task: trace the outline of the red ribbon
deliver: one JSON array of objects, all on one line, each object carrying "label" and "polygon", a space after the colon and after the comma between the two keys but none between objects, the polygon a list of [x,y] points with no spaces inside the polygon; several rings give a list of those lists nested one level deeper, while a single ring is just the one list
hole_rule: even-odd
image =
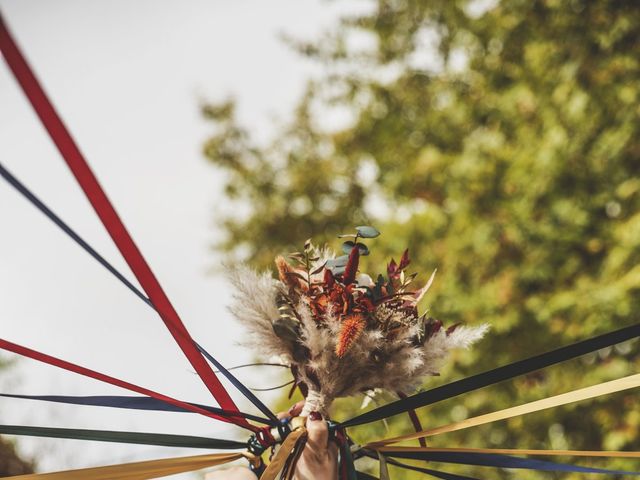
[{"label": "red ribbon", "polygon": [[[223,409],[230,411],[238,411],[237,407],[197,348],[183,323],[107,197],[80,151],[11,36],[0,15],[0,48],[6,61],[39,117],[112,239],[158,312],[163,321],[197,373]],[[249,425],[244,418],[238,418],[231,421],[245,427]]]},{"label": "red ribbon", "polygon": [[[133,384],[87,368],[66,361],[31,349],[2,339],[0,339],[0,348],[51,365],[82,375],[107,383],[135,392],[151,397],[156,399],[208,417],[227,422],[231,421],[230,419],[216,414],[199,407]],[[248,428],[254,432],[259,430],[259,428],[248,424]]]}]

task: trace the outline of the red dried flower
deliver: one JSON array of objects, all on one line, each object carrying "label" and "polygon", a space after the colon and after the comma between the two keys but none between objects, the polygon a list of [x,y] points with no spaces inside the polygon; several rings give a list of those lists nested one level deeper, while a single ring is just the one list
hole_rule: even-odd
[{"label": "red dried flower", "polygon": [[332,272],[327,267],[324,272],[324,282],[325,286],[327,289],[331,289],[335,282],[335,278]]},{"label": "red dried flower", "polygon": [[355,281],[356,275],[358,269],[359,261],[359,248],[356,246],[351,250],[345,269],[343,276],[343,281],[344,285],[349,285]]}]

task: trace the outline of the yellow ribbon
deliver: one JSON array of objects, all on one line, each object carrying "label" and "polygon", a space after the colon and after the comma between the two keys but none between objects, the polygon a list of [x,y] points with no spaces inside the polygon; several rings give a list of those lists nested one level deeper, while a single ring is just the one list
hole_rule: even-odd
[{"label": "yellow ribbon", "polygon": [[30,474],[11,477],[11,479],[28,480],[32,479],[45,480],[144,480],[162,477],[201,469],[231,462],[243,457],[243,453],[223,453],[155,460],[99,467],[38,474]]},{"label": "yellow ribbon", "polygon": [[424,452],[441,453],[445,452],[468,453],[503,454],[512,455],[569,456],[592,457],[638,458],[640,458],[640,452],[618,451],[594,451],[572,450],[542,450],[520,449],[497,449],[475,448],[448,448],[418,447],[380,447],[374,449],[380,453],[413,452]]},{"label": "yellow ribbon", "polygon": [[474,417],[458,422],[418,432],[373,442],[365,446],[373,449],[389,444],[447,433],[518,416],[592,398],[633,388],[640,386],[640,373],[630,376],[562,394],[533,402],[487,414]]}]

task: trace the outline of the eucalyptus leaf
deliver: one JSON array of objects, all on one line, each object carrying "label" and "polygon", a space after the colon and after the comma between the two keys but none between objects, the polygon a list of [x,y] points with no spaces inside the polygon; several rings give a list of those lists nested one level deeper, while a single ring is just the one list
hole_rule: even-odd
[{"label": "eucalyptus leaf", "polygon": [[346,269],[346,266],[337,266],[329,268],[334,276],[343,275]]},{"label": "eucalyptus leaf", "polygon": [[345,241],[342,245],[342,251],[347,254],[349,254],[354,246],[355,246],[355,242],[351,241]]},{"label": "eucalyptus leaf", "polygon": [[344,256],[336,257],[337,258],[327,260],[326,264],[327,268],[339,267],[343,267],[347,264],[349,257],[349,255],[342,255]]},{"label": "eucalyptus leaf", "polygon": [[370,254],[369,248],[364,244],[362,243],[357,243],[356,246],[358,247],[360,255],[362,256],[366,256]]},{"label": "eucalyptus leaf", "polygon": [[356,229],[360,237],[365,238],[374,238],[380,235],[380,232],[375,228],[371,226],[357,226]]},{"label": "eucalyptus leaf", "polygon": [[344,253],[349,254],[356,244],[358,246],[360,255],[363,256],[369,255],[370,252],[368,248],[365,244],[361,243],[357,243],[357,244],[352,241],[347,241],[343,243],[342,248],[342,249]]}]

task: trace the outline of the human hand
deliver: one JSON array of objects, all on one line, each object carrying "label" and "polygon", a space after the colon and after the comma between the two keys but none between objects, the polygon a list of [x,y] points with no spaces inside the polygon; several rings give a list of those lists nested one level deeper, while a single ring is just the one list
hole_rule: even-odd
[{"label": "human hand", "polygon": [[[307,435],[306,444],[296,465],[293,480],[338,480],[338,447],[336,443],[329,440],[329,432],[327,424],[318,412],[311,412],[306,422]],[[250,469],[242,467],[234,467],[213,472],[205,476],[205,480],[255,480],[256,476]],[[298,416],[304,407],[304,400],[296,404],[287,412],[282,412],[277,415],[280,419]]]},{"label": "human hand", "polygon": [[[306,421],[307,435],[306,443],[301,455],[296,465],[294,476],[294,480],[337,480],[338,476],[338,447],[336,443],[329,440],[329,432],[327,424],[318,412],[311,412]],[[296,404],[286,413],[277,414],[279,418],[285,418],[298,416],[301,412],[304,405],[304,400]]]}]

